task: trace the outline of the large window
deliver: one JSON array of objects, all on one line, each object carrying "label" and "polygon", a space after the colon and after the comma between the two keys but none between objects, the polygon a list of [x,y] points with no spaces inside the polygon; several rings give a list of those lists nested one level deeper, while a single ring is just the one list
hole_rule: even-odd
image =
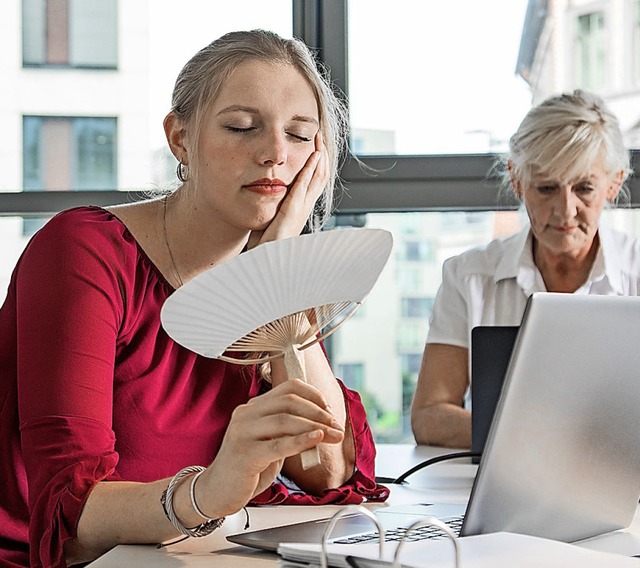
[{"label": "large window", "polygon": [[117,67],[117,40],[118,36],[117,17],[117,0],[22,0],[23,62],[24,66],[56,66],[112,68]]}]

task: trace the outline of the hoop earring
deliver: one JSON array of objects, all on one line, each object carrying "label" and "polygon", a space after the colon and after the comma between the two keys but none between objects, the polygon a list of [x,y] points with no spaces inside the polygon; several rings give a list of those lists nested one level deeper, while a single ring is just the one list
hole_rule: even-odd
[{"label": "hoop earring", "polygon": [[181,162],[179,162],[176,169],[176,173],[177,177],[180,181],[184,183],[188,181],[189,177],[188,166],[184,164]]}]

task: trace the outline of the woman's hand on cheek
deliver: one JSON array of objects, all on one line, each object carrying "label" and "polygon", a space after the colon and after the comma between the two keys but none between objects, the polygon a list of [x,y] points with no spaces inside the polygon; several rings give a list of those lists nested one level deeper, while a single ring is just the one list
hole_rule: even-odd
[{"label": "woman's hand on cheek", "polygon": [[249,249],[263,243],[299,235],[302,231],[313,210],[315,204],[321,195],[329,180],[328,156],[319,130],[316,136],[316,149],[309,157],[305,165],[299,173],[280,206],[276,215],[267,228],[262,231],[255,231],[251,233],[248,244]]},{"label": "woman's hand on cheek", "polygon": [[314,387],[298,380],[290,380],[236,408],[233,414],[217,457],[198,481],[198,503],[203,511],[222,516],[237,512],[251,499],[269,487],[281,470],[284,460],[320,443],[341,443],[344,438],[344,429],[335,421],[321,392]]}]

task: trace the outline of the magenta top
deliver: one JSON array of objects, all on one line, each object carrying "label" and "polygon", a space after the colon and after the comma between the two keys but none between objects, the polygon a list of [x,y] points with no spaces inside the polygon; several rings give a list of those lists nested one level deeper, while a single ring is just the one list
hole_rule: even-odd
[{"label": "magenta top", "polygon": [[[100,207],[79,207],[56,215],[30,240],[13,273],[5,303],[0,310],[0,564],[4,566],[65,566],[62,543],[75,537],[80,513],[91,489],[99,480],[122,480],[146,482],[168,477],[190,464],[207,466],[216,457],[232,411],[264,389],[254,366],[241,366],[199,356],[174,342],[163,330],[159,315],[164,301],[174,291],[120,220]],[[356,472],[345,485],[314,496],[289,490],[277,482],[253,501],[257,504],[303,504],[350,503],[387,499],[388,490],[374,482],[374,444],[359,395],[342,386],[356,445]]]}]

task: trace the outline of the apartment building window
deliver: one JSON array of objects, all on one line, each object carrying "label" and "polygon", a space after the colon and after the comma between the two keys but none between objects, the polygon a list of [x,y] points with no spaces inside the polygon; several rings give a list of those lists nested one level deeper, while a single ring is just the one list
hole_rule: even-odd
[{"label": "apartment building window", "polygon": [[[24,116],[23,121],[23,188],[28,191],[57,190],[57,191],[86,189],[93,190],[111,190],[117,188],[116,164],[116,132],[117,122],[115,118],[75,117],[54,117]],[[23,235],[30,235],[42,226],[44,220],[40,218],[25,218],[23,226]]]},{"label": "apartment building window", "polygon": [[421,356],[425,343],[425,339],[427,334],[428,324],[428,317],[417,321],[407,321],[398,326],[397,331],[397,350],[401,355],[415,353]]},{"label": "apartment building window", "polygon": [[22,0],[23,66],[49,66],[99,68],[115,68],[117,64],[117,0]]},{"label": "apartment building window", "polygon": [[576,78],[576,86],[585,89],[596,90],[604,86],[605,78],[605,24],[603,12],[597,12],[579,15],[576,21],[576,55],[575,60]]},{"label": "apartment building window", "polygon": [[422,262],[433,261],[434,255],[433,247],[431,242],[424,240],[407,240],[402,242],[398,248],[398,259],[400,260]]},{"label": "apartment building window", "polygon": [[95,190],[116,189],[116,118],[76,117],[54,117],[24,116],[23,121],[23,143],[24,155],[23,184],[25,190],[65,190],[86,189]]},{"label": "apartment building window", "polygon": [[339,365],[338,366],[338,375],[348,388],[360,391],[363,390],[364,384],[365,367],[363,363],[344,363]]},{"label": "apartment building window", "polygon": [[434,299],[429,297],[406,297],[401,299],[401,316],[405,318],[420,318],[426,321],[430,317],[433,306]]}]

